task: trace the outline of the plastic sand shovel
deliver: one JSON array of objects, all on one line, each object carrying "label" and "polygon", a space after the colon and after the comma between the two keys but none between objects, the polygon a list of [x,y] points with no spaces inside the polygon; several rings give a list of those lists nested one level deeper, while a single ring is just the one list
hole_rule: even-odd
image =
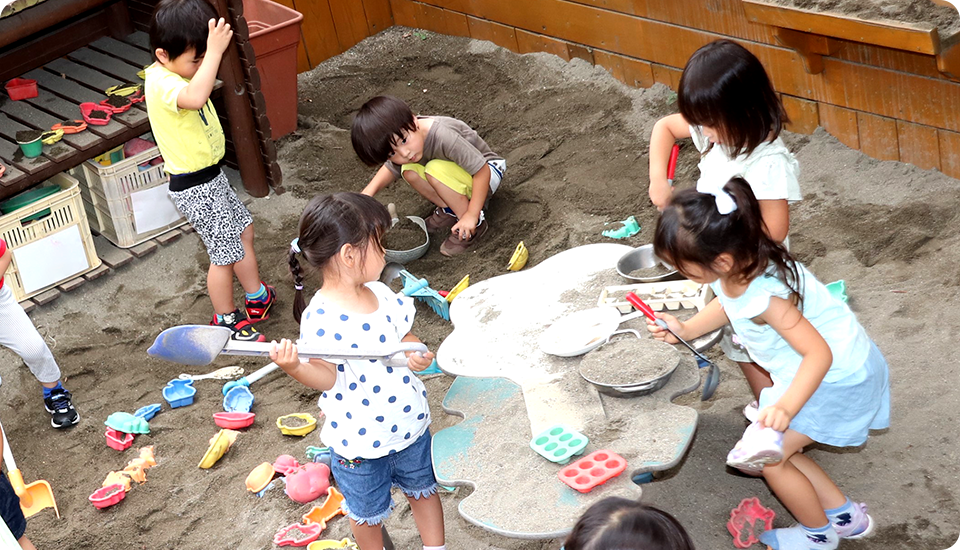
[{"label": "plastic sand shovel", "polygon": [[[219,354],[253,356],[269,356],[273,344],[262,342],[243,342],[230,339],[233,332],[230,328],[206,325],[182,325],[169,328],[161,332],[148,350],[149,355],[181,364],[198,366],[210,364]],[[405,352],[416,352],[425,353],[429,350],[424,344],[407,342],[364,351],[355,349],[330,350],[304,346],[297,346],[300,358],[319,358],[333,362],[349,360],[382,360],[388,366],[406,366]]]},{"label": "plastic sand shovel", "polygon": [[236,387],[242,386],[249,387],[254,382],[259,380],[268,374],[280,368],[276,363],[271,362],[267,365],[250,374],[239,379],[228,382],[222,387],[222,393],[225,397],[229,391]]},{"label": "plastic sand shovel", "polygon": [[47,481],[40,480],[25,484],[21,473],[16,464],[4,431],[3,436],[3,458],[9,480],[15,492],[20,499],[20,505],[24,516],[29,517],[33,516],[44,508],[53,507],[59,520],[60,516],[58,509],[51,487]]},{"label": "plastic sand shovel", "polygon": [[672,148],[668,164],[667,174],[668,183],[672,188],[674,179],[676,166],[680,149],[679,145],[675,143]]},{"label": "plastic sand shovel", "polygon": [[709,367],[709,371],[701,394],[701,400],[704,401],[710,399],[714,393],[719,383],[720,372],[718,367],[690,344],[675,333],[664,320],[656,317],[652,309],[633,292],[628,292],[625,298],[639,310],[643,312],[646,317],[662,328],[669,332],[681,343],[693,352],[698,364],[699,368]]}]

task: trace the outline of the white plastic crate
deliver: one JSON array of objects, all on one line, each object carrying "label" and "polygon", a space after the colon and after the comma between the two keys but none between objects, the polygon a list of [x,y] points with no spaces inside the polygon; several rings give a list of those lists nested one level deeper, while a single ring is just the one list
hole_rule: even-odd
[{"label": "white plastic crate", "polygon": [[[81,197],[78,180],[64,173],[53,175],[47,183],[59,184],[61,191],[0,217],[0,236],[12,252],[12,260],[4,275],[4,284],[9,285],[17,301],[22,301],[54,286],[100,266],[102,262],[97,255]],[[34,221],[24,221],[29,217],[49,209],[49,213]]]},{"label": "white plastic crate", "polygon": [[626,293],[634,292],[655,311],[667,310],[674,311],[683,308],[701,310],[713,299],[713,293],[708,285],[702,285],[689,280],[658,282],[605,287],[601,292],[598,301],[599,306],[615,306],[623,313],[630,313],[634,308],[626,299]]},{"label": "white plastic crate", "polygon": [[170,180],[161,163],[141,169],[140,165],[150,162],[160,156],[159,148],[154,147],[136,155],[105,167],[90,159],[82,165],[86,181],[84,199],[88,217],[92,228],[119,247],[129,248],[186,223],[185,219],[177,210],[167,195]]}]

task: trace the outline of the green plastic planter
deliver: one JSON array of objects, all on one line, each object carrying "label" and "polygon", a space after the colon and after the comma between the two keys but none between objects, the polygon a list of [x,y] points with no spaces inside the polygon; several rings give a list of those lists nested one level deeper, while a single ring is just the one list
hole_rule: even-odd
[{"label": "green plastic planter", "polygon": [[22,152],[26,158],[33,158],[41,156],[43,144],[39,136],[36,140],[26,143],[18,142]]}]

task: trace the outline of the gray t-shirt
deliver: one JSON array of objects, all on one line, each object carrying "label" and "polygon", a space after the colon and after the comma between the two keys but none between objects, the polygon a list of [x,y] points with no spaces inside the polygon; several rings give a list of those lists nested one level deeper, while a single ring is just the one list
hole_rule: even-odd
[{"label": "gray t-shirt", "polygon": [[[455,118],[440,116],[431,117],[417,117],[418,119],[431,118],[433,122],[424,142],[423,155],[418,164],[424,165],[431,160],[438,159],[452,161],[472,175],[476,174],[488,160],[499,160],[503,158],[492,151],[483,139],[469,125]],[[383,164],[396,178],[400,178],[400,165],[388,160]]]}]

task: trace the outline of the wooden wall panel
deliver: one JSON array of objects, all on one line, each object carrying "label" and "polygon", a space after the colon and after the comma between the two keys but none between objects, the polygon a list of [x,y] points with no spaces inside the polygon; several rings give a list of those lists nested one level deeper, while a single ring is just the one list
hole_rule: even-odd
[{"label": "wooden wall panel", "polygon": [[861,151],[870,156],[882,160],[899,160],[899,147],[896,120],[862,112],[858,116],[858,125],[860,129],[860,139]]},{"label": "wooden wall panel", "polygon": [[345,51],[368,36],[366,18],[363,3],[358,0],[327,0],[332,15],[341,52]]},{"label": "wooden wall panel", "polygon": [[519,47],[514,29],[511,27],[490,21],[468,16],[468,21],[470,37],[482,40],[487,40],[514,52],[519,52]]},{"label": "wooden wall panel", "polygon": [[677,91],[679,86],[679,81],[682,74],[682,70],[664,65],[655,63],[651,64],[652,70],[652,74],[654,82],[665,84],[673,91]]},{"label": "wooden wall panel", "polygon": [[[337,39],[336,29],[328,0],[300,0],[299,4],[294,0],[295,8],[304,15],[301,25],[301,36],[305,49],[305,54],[311,67],[315,66],[324,60],[343,52]],[[305,10],[304,3],[307,7]]]},{"label": "wooden wall panel", "polygon": [[898,121],[897,127],[900,161],[909,163],[923,169],[929,169],[933,168],[940,169],[941,165],[940,161],[939,140],[937,128]]},{"label": "wooden wall panel", "polygon": [[819,113],[820,123],[828,132],[836,137],[842,143],[853,149],[860,149],[859,131],[857,117],[857,113],[854,111],[825,103],[819,103]]},{"label": "wooden wall panel", "polygon": [[395,24],[405,26],[412,27],[416,27],[416,5],[412,2],[408,0],[390,0],[390,4]]},{"label": "wooden wall panel", "polygon": [[812,134],[819,125],[819,115],[817,102],[786,95],[782,95],[782,101],[786,111],[791,121],[785,126],[788,131],[804,134]]},{"label": "wooden wall panel", "polygon": [[567,61],[570,61],[570,55],[568,50],[567,43],[560,40],[522,30],[517,30],[516,35],[519,53],[545,52],[556,55]]},{"label": "wooden wall panel", "polygon": [[955,178],[960,179],[960,133],[940,129],[938,130],[939,146],[941,162],[941,171],[948,176]]},{"label": "wooden wall panel", "polygon": [[365,15],[367,24],[367,34],[371,36],[380,32],[388,28],[394,24],[390,2],[389,0],[362,0]]},{"label": "wooden wall panel", "polygon": [[461,13],[438,8],[425,4],[419,4],[416,16],[418,27],[435,32],[455,36],[470,36],[466,15]]}]

